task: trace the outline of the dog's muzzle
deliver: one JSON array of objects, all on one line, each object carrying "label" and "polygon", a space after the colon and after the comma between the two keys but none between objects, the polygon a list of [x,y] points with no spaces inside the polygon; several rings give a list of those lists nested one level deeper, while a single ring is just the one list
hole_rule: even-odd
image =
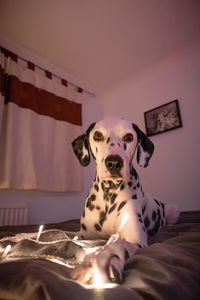
[{"label": "dog's muzzle", "polygon": [[113,177],[121,177],[120,170],[121,170],[123,166],[123,162],[122,158],[118,155],[110,155],[105,159],[105,163],[106,169],[111,173],[109,174]]}]

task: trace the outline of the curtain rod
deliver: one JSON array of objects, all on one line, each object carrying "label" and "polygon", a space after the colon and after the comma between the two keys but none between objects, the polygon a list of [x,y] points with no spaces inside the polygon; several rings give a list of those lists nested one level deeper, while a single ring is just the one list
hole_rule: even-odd
[{"label": "curtain rod", "polygon": [[[55,77],[61,80],[65,79],[60,76],[45,69],[46,68],[41,67],[36,64],[31,62],[19,55],[12,52],[13,51],[8,50],[5,48],[0,46],[0,48],[5,49],[9,54],[9,52],[13,54],[18,58],[26,62],[26,63],[30,63],[32,64],[39,69],[45,72],[47,72],[54,76]],[[68,84],[78,89],[82,89],[85,93],[92,97],[96,97],[97,96],[93,93],[84,88],[82,88],[79,86],[71,82],[66,79],[67,83]]]},{"label": "curtain rod", "polygon": [[[68,84],[78,89],[80,89],[80,88],[87,94],[92,97],[93,97],[97,96],[93,93],[83,88],[82,88],[79,86],[67,80],[66,79],[67,83]],[[46,70],[42,67],[38,66],[39,65],[34,64],[34,66],[45,72],[47,71],[48,73],[48,70]],[[59,76],[49,71],[53,76],[58,78],[59,79],[61,80],[64,79]],[[17,56],[17,57],[26,62],[27,62],[29,61],[24,58],[18,55]]]}]

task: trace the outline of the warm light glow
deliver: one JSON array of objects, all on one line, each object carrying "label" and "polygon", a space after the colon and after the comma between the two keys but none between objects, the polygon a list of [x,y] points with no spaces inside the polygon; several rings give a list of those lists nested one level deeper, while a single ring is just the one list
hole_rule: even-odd
[{"label": "warm light glow", "polygon": [[[76,244],[81,246],[84,250],[86,255],[93,253],[96,255],[107,246],[111,243],[113,243],[117,241],[120,237],[120,232],[123,228],[127,221],[129,217],[128,213],[123,215],[122,221],[117,232],[110,237],[110,238],[104,246],[88,247],[86,246],[88,246],[84,241],[78,240],[78,236],[74,236],[74,239],[68,239],[72,241]],[[83,286],[90,289],[91,288],[99,290],[99,289],[112,288],[116,287],[118,285],[115,283],[105,283],[104,276],[101,275],[96,259],[94,258],[92,262],[92,267],[93,283],[89,285],[87,285],[83,284]],[[76,268],[76,264],[72,263],[64,262],[58,259],[54,258],[50,256],[46,256],[46,259],[58,264],[60,264],[70,268]],[[6,258],[8,254],[8,253],[11,249],[11,245],[7,245],[3,252],[1,256],[1,258]],[[36,239],[37,242],[39,242],[40,236],[43,230],[44,225],[40,225],[38,233]],[[111,269],[110,271],[111,277],[114,278],[114,275]],[[54,242],[50,242],[48,243],[52,243]]]},{"label": "warm light glow", "polygon": [[126,212],[124,215],[121,223],[118,231],[119,232],[122,230],[126,223],[129,217],[129,216]]},{"label": "warm light glow", "polygon": [[96,261],[94,259],[93,266],[93,284],[88,286],[88,288],[103,289],[109,288],[113,288],[117,286],[117,284],[113,283],[104,283],[103,279],[98,268]]},{"label": "warm light glow", "polygon": [[40,236],[42,232],[44,226],[42,224],[39,228],[38,234],[36,240],[39,241]]},{"label": "warm light glow", "polygon": [[95,247],[91,248],[84,248],[84,249],[87,255],[88,254],[93,253],[98,252],[96,251],[100,248],[98,247]]},{"label": "warm light glow", "polygon": [[5,249],[2,254],[2,258],[5,258],[10,250],[11,250],[11,245],[7,245]]},{"label": "warm light glow", "polygon": [[[93,270],[93,284],[89,285],[84,285],[85,287],[90,288],[100,289],[111,288],[115,287],[118,285],[115,283],[105,283],[99,269],[95,258],[94,257],[92,264]],[[88,248],[90,247],[84,247],[86,246],[84,242],[85,241],[78,240],[78,236],[74,236],[73,240],[72,238],[71,240],[78,245],[82,246],[84,250],[86,255],[93,253],[98,254],[98,253],[102,247],[103,246],[94,247]],[[122,230],[126,223],[129,217],[130,216],[126,213],[123,217],[119,228],[117,232],[110,237],[110,238],[104,247],[118,240],[120,236],[120,231]],[[47,259],[55,263],[57,263],[65,266],[71,268],[76,268],[75,264],[71,264],[65,263],[57,259],[49,257]],[[7,254],[10,250],[11,246],[9,244],[4,251],[2,255],[2,257],[6,257]],[[43,229],[43,225],[42,224],[39,228],[38,234],[36,240],[38,242]],[[114,273],[113,275],[111,271],[111,275],[114,279]]]},{"label": "warm light glow", "polygon": [[[117,284],[113,283],[104,283],[101,275],[95,260],[94,259],[93,266],[93,284],[87,285],[89,284],[84,284],[80,282],[78,283],[80,284],[86,288],[91,289],[100,289],[113,288],[117,286]],[[48,259],[46,256],[46,259],[58,264],[71,268],[75,268],[76,266],[77,265],[73,265],[66,263],[65,263],[57,259],[49,257]]]},{"label": "warm light glow", "polygon": [[104,283],[102,279],[102,277],[98,268],[96,261],[94,261],[93,266],[93,286],[98,289],[100,289],[104,287]]},{"label": "warm light glow", "polygon": [[47,257],[46,259],[53,262],[58,264],[63,265],[70,268],[75,268],[75,265],[70,264],[66,263],[63,262],[57,259],[53,258],[49,258]]}]

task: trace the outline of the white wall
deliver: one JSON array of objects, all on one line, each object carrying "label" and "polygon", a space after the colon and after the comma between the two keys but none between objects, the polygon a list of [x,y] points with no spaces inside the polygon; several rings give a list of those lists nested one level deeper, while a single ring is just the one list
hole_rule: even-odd
[{"label": "white wall", "polygon": [[199,127],[200,105],[200,39],[199,39],[169,56],[164,60],[159,62],[144,70],[137,75],[118,86],[105,95],[103,105],[104,111],[104,115],[116,115],[125,118],[138,124],[141,129],[144,130],[144,112],[158,106],[178,98],[179,101],[183,124],[183,128],[160,134],[151,138],[155,145],[155,153],[150,162],[150,166],[144,170],[137,167],[145,189],[160,197],[161,201],[175,203],[179,205],[182,210],[189,210],[200,209],[200,138]]}]

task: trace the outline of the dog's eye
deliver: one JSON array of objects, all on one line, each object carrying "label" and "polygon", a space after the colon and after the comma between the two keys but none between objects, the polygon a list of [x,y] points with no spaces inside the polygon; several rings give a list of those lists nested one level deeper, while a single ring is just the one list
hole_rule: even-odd
[{"label": "dog's eye", "polygon": [[129,143],[130,142],[134,141],[133,140],[133,135],[131,133],[127,133],[123,138],[124,141]]},{"label": "dog's eye", "polygon": [[103,134],[99,131],[95,131],[94,136],[93,137],[95,141],[99,142],[104,140]]}]

